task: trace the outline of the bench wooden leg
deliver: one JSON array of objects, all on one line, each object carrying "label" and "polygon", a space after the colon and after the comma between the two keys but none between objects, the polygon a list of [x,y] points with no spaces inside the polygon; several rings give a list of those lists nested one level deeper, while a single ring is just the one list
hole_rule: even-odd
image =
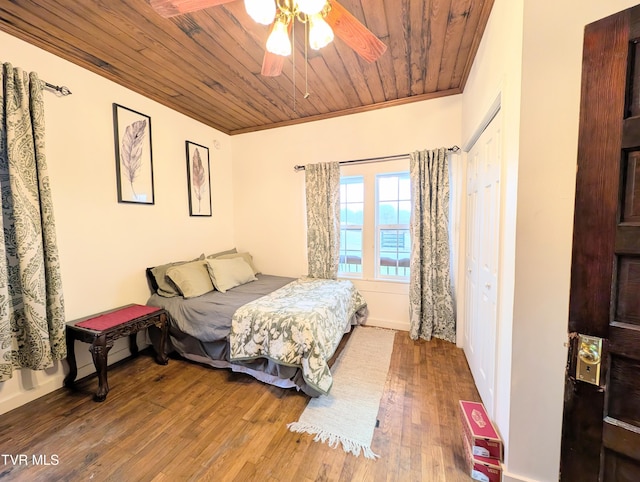
[{"label": "bench wooden leg", "polygon": [[75,338],[71,330],[66,330],[66,335],[67,355],[66,359],[70,370],[68,374],[64,380],[64,387],[72,387],[74,383],[77,376],[77,365],[75,353]]},{"label": "bench wooden leg", "polygon": [[90,348],[91,353],[98,377],[99,383],[98,390],[93,397],[94,401],[101,402],[105,400],[109,391],[107,376],[107,361],[108,353],[112,346],[112,343],[107,343],[104,335],[103,335],[95,339]]},{"label": "bench wooden leg", "polygon": [[134,334],[129,335],[129,343],[131,355],[132,358],[138,357],[139,351],[137,344],[137,333],[132,333]]},{"label": "bench wooden leg", "polygon": [[161,335],[160,340],[159,347],[154,346],[156,353],[156,358],[155,356],[156,363],[163,365],[168,365],[168,357],[166,353],[166,346],[168,334],[168,322],[166,314],[160,314],[160,325]]}]

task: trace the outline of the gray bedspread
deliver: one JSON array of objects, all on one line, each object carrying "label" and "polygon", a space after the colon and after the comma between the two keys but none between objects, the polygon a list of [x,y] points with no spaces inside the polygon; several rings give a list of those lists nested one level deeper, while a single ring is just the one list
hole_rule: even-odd
[{"label": "gray bedspread", "polygon": [[258,274],[256,280],[231,289],[224,293],[215,290],[204,295],[186,300],[182,297],[167,298],[154,294],[147,300],[147,305],[160,307],[166,309],[176,327],[182,331],[204,342],[209,342],[226,339],[230,333],[232,317],[238,308],[292,282],[294,278]]}]

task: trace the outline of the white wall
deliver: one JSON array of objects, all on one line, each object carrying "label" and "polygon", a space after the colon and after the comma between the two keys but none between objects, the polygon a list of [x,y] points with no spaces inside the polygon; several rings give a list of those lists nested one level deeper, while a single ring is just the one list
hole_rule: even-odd
[{"label": "white wall", "polygon": [[550,481],[558,479],[564,386],[572,233],[583,33],[585,24],[634,5],[635,1],[568,0],[564,2],[536,2],[520,0],[496,0],[487,32],[463,97],[463,139],[473,131],[488,103],[499,90],[508,119],[505,123],[505,144],[507,205],[503,214],[505,227],[501,274],[506,285],[501,293],[500,329],[507,335],[499,340],[499,352],[502,362],[498,379],[502,405],[497,408],[496,418],[502,435],[508,440],[505,480],[529,480]]},{"label": "white wall", "polygon": [[[515,247],[518,168],[522,41],[522,20],[523,2],[519,0],[496,1],[463,94],[463,144],[469,149],[488,119],[487,114],[494,111],[494,106],[499,103],[501,112],[503,139],[502,155],[503,163],[501,178],[500,248],[499,259],[497,333],[494,413],[491,414],[506,444],[505,456],[508,463],[510,452],[510,438],[509,425],[511,386],[513,295],[515,282],[514,267]],[[459,311],[459,318],[465,312]]]},{"label": "white wall", "polygon": [[[295,172],[293,166],[299,164],[356,159],[408,153],[418,149],[430,149],[443,146],[460,145],[461,99],[459,95],[282,128],[245,134],[232,137],[234,171],[235,234],[239,249],[248,250],[253,254],[258,268],[267,273],[288,276],[300,276],[307,274],[306,227],[304,189],[304,172]],[[408,296],[407,285],[385,282],[361,281],[355,283],[369,303],[370,324],[408,330]]]},{"label": "white wall", "polygon": [[[146,267],[171,261],[195,257],[202,253],[226,249],[233,246],[233,198],[231,190],[231,144],[229,136],[188,118],[103,78],[4,33],[0,32],[3,61],[39,74],[40,78],[51,83],[68,86],[73,95],[60,97],[45,91],[46,149],[56,221],[67,321],[130,303],[145,303],[149,295],[144,271]],[[117,200],[112,108],[114,102],[151,116],[155,198],[155,205],[118,204]],[[185,150],[185,139],[210,147],[213,217],[190,217],[188,207]],[[45,372],[17,371],[12,379],[0,384],[0,414],[61,386],[66,365],[63,361]],[[79,377],[93,371],[87,344],[77,344]],[[128,355],[126,340],[118,340],[108,357],[111,362]],[[214,139],[218,141],[220,149],[214,149]]]}]

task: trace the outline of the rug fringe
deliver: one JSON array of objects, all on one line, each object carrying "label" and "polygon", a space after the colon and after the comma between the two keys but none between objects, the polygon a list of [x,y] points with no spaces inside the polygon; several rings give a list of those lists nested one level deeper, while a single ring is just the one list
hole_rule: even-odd
[{"label": "rug fringe", "polygon": [[327,443],[332,448],[336,448],[341,444],[344,451],[358,457],[362,451],[365,458],[376,460],[380,456],[373,452],[369,446],[345,437],[330,432],[313,425],[301,422],[292,422],[287,425],[290,431],[300,433],[308,433],[316,436],[313,441]]}]

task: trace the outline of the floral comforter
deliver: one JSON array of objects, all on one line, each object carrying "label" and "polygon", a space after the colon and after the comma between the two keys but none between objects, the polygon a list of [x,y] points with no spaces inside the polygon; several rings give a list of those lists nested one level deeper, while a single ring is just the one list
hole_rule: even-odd
[{"label": "floral comforter", "polygon": [[301,367],[305,381],[313,388],[324,394],[328,393],[332,384],[332,376],[327,362],[333,355],[353,316],[358,312],[366,310],[366,302],[350,280],[299,279],[269,294],[242,306],[233,315],[230,337],[231,360],[249,360],[259,358],[268,358],[280,364]]}]

